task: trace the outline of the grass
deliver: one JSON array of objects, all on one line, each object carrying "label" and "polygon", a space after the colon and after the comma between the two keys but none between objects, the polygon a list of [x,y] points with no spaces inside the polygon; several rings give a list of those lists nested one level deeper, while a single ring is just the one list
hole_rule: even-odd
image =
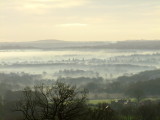
[{"label": "grass", "polygon": [[104,103],[111,103],[111,101],[115,101],[117,99],[103,99],[101,100],[89,100],[89,104],[93,104]]},{"label": "grass", "polygon": [[[98,99],[94,100],[89,100],[89,104],[93,104],[104,103],[109,103],[109,105],[112,101],[121,100],[119,99]],[[136,101],[137,100],[133,98],[129,99],[132,101]]]},{"label": "grass", "polygon": [[142,100],[149,100],[153,101],[160,100],[160,98],[155,98],[157,97],[153,98],[145,98]]},{"label": "grass", "polygon": [[[112,102],[110,101],[115,101],[119,99],[97,99],[95,100],[89,100],[89,104],[95,104],[102,103],[106,103],[110,104]],[[153,101],[160,100],[160,98],[144,98],[142,101],[150,100]],[[134,98],[129,99],[133,102],[136,102],[136,99]]]}]

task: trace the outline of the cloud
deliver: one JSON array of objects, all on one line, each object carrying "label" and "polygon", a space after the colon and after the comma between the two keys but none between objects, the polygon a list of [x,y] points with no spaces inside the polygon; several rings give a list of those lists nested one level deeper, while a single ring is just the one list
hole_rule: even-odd
[{"label": "cloud", "polygon": [[[6,0],[4,1],[0,1],[0,5],[1,9],[11,9],[20,11],[25,12],[25,11],[28,12],[33,13],[31,12],[36,13],[36,12],[39,13],[44,12],[44,13],[48,10],[53,9],[57,9],[70,8],[80,6],[87,4],[90,0],[21,0],[23,1],[19,0]],[[41,12],[38,12],[39,11]]]},{"label": "cloud", "polygon": [[76,23],[70,23],[66,24],[60,24],[56,26],[65,27],[85,27],[89,24]]},{"label": "cloud", "polygon": [[19,7],[26,8],[26,6],[30,6],[27,8],[48,8],[46,7],[51,8],[67,8],[79,6],[84,5],[87,3],[88,3],[89,0],[77,0],[79,1],[75,0],[77,1],[73,0],[22,0],[24,1],[16,0],[7,0],[4,2],[0,2],[0,6],[1,4],[3,5],[7,5],[5,6],[11,5],[10,7],[16,8],[17,6]]}]

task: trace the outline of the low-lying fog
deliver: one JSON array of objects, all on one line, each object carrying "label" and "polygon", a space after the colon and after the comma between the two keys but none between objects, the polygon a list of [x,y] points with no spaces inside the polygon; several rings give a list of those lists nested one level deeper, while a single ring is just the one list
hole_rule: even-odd
[{"label": "low-lying fog", "polygon": [[105,50],[98,50],[94,49],[96,50],[66,50],[54,50],[18,50],[1,50],[0,53],[0,72],[6,73],[13,72],[23,72],[33,74],[40,74],[44,73],[49,76],[54,78],[56,77],[57,78],[61,76],[67,77],[67,76],[71,77],[82,76],[88,76],[90,77],[101,76],[105,78],[115,78],[119,76],[126,75],[134,74],[142,71],[149,70],[153,70],[159,68],[160,64],[160,50],[118,50],[114,49],[110,50],[111,49]]}]

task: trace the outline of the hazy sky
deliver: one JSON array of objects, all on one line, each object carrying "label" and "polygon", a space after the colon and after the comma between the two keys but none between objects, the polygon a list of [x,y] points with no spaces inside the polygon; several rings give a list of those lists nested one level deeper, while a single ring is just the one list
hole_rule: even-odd
[{"label": "hazy sky", "polygon": [[75,41],[96,41],[119,40],[148,39],[146,40],[153,39],[160,39],[160,0],[0,0],[0,41],[31,41],[49,39],[53,39]]}]

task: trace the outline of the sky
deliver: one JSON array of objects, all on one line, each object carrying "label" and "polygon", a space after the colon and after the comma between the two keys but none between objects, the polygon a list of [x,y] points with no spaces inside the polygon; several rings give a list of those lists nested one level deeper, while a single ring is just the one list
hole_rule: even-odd
[{"label": "sky", "polygon": [[51,39],[71,41],[108,41],[131,40],[160,40],[160,0],[0,0],[0,42],[15,42],[19,41],[23,42],[27,41],[46,40]]}]

